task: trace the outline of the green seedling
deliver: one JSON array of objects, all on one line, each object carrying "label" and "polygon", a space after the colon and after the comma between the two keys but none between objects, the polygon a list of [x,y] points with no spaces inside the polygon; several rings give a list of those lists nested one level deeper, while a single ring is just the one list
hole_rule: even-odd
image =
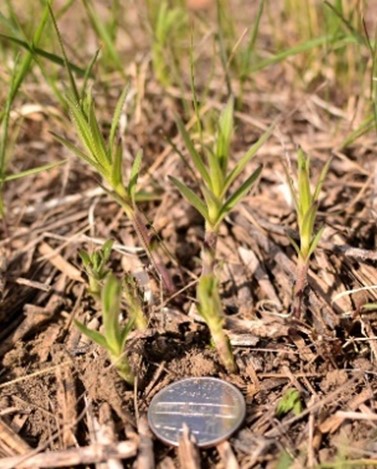
[{"label": "green seedling", "polygon": [[216,349],[222,363],[229,372],[237,372],[237,367],[233,355],[229,339],[225,333],[223,328],[224,322],[224,316],[219,293],[218,281],[213,273],[212,274],[204,275],[199,279],[197,290],[198,311],[205,321],[209,329],[213,343]]},{"label": "green seedling", "polygon": [[142,161],[142,151],[138,152],[133,162],[127,182],[123,174],[123,149],[122,140],[117,136],[119,123],[127,95],[128,87],[124,88],[116,105],[108,137],[105,139],[96,116],[94,100],[91,91],[85,89],[80,93],[69,65],[62,39],[51,7],[49,7],[50,13],[62,51],[70,84],[70,92],[66,97],[67,105],[76,134],[80,142],[81,147],[76,146],[73,142],[54,133],[55,138],[65,146],[80,159],[91,166],[94,171],[102,178],[106,185],[105,189],[114,200],[118,202],[132,223],[140,241],[166,288],[170,292],[174,291],[174,287],[166,270],[156,253],[152,252],[149,232],[144,221],[144,217],[137,207],[137,193],[136,189]]},{"label": "green seedling", "polygon": [[125,277],[123,284],[123,295],[126,301],[128,314],[132,321],[134,322],[136,329],[142,331],[146,330],[148,326],[148,322],[144,314],[143,309],[143,304],[138,287],[134,278],[130,275]]},{"label": "green seedling", "polygon": [[302,405],[300,397],[300,393],[294,388],[291,388],[286,390],[284,394],[278,403],[276,409],[276,413],[277,417],[283,416],[292,411],[297,417],[302,411]]},{"label": "green seedling", "polygon": [[84,251],[80,251],[79,254],[82,260],[84,268],[88,277],[89,283],[89,287],[88,291],[96,300],[100,299],[103,281],[109,273],[107,266],[111,253],[113,242],[112,240],[107,240],[100,249],[90,253]]},{"label": "green seedling", "polygon": [[162,264],[157,257],[156,253],[152,252],[150,245],[150,237],[143,216],[137,207],[136,194],[136,188],[142,161],[142,151],[138,152],[133,162],[127,183],[123,175],[123,153],[122,142],[116,136],[119,119],[126,98],[127,88],[122,94],[117,104],[112,122],[108,141],[106,142],[102,134],[96,117],[94,103],[91,93],[89,92],[79,99],[72,95],[68,95],[67,102],[73,124],[81,144],[82,150],[70,141],[54,133],[55,138],[68,148],[71,152],[91,166],[102,178],[108,188],[108,192],[120,205],[132,223],[142,245],[169,292],[173,290],[169,277]]},{"label": "green seedling", "polygon": [[324,166],[313,191],[312,192],[310,181],[310,158],[300,149],[298,153],[297,162],[297,176],[295,185],[286,168],[285,169],[289,186],[295,208],[299,233],[299,245],[291,238],[291,242],[296,251],[298,256],[297,263],[297,271],[294,298],[293,314],[296,318],[301,316],[302,299],[307,280],[307,274],[309,266],[310,258],[314,252],[321,238],[324,228],[315,231],[315,225],[318,209],[318,202],[320,193],[331,163],[330,158]]},{"label": "green seedling", "polygon": [[174,49],[178,40],[182,35],[182,33],[187,23],[187,15],[185,10],[179,5],[171,7],[166,0],[160,1],[152,0],[148,0],[147,4],[149,12],[149,20],[152,33],[152,63],[154,72],[157,80],[164,86],[172,85],[171,80],[172,62],[176,61]]},{"label": "green seedling", "polygon": [[102,303],[103,334],[97,331],[90,329],[76,319],[75,324],[80,331],[99,346],[106,350],[112,363],[121,377],[128,383],[132,385],[134,381],[134,375],[125,353],[125,347],[128,336],[133,326],[133,321],[130,320],[123,326],[120,321],[122,289],[122,284],[114,275],[109,274],[103,288],[101,297]]},{"label": "green seedling", "polygon": [[[206,275],[213,272],[216,258],[216,248],[219,226],[224,219],[230,212],[247,194],[260,176],[262,167],[258,167],[236,190],[230,193],[231,188],[259,149],[271,135],[272,129],[267,130],[260,138],[241,158],[230,171],[229,169],[230,151],[231,142],[234,131],[234,120],[233,116],[234,108],[233,100],[231,98],[219,118],[215,140],[211,148],[204,145],[198,151],[196,146],[181,120],[177,119],[178,128],[191,159],[192,163],[199,175],[199,185],[202,197],[178,179],[171,176],[171,180],[186,200],[201,214],[205,221],[205,237],[202,252],[202,274]],[[182,158],[186,162],[185,156],[176,148]]]}]

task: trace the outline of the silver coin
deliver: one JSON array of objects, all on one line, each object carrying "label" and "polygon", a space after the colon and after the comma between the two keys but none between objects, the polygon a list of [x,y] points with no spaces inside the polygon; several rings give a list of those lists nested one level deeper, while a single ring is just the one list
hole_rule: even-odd
[{"label": "silver coin", "polygon": [[199,447],[209,447],[229,438],[240,425],[244,419],[246,410],[245,401],[240,391],[234,386],[220,379],[203,377],[204,378],[189,378],[173,383],[156,394],[150,404],[148,411],[148,419],[150,427],[155,435],[165,443],[178,446],[184,423],[187,425],[194,436]]}]

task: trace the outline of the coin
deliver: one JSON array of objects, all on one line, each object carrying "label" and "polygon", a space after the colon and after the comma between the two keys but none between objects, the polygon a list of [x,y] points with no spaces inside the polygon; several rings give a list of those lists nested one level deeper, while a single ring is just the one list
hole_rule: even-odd
[{"label": "coin", "polygon": [[199,447],[210,447],[230,437],[243,421],[246,409],[245,401],[240,391],[234,386],[220,379],[208,377],[183,379],[172,384],[163,389],[155,395],[150,404],[148,411],[148,419],[151,430],[159,439],[168,444],[178,446],[183,424],[187,425],[194,436]]}]

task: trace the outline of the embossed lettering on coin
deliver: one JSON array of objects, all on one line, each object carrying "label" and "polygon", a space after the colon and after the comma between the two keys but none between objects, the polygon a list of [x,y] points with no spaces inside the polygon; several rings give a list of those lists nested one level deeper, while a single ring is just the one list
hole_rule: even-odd
[{"label": "embossed lettering on coin", "polygon": [[241,424],[245,415],[245,401],[239,390],[231,384],[216,378],[190,378],[173,383],[161,391],[152,399],[148,413],[149,424],[156,436],[166,443],[177,446],[185,422],[191,432],[196,438],[198,446],[205,447],[214,445],[228,438]]}]

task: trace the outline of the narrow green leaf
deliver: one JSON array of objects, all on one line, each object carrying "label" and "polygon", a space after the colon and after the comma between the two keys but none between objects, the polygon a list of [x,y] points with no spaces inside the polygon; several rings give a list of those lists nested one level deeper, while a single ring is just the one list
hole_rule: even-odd
[{"label": "narrow green leaf", "polygon": [[248,43],[246,47],[245,57],[243,61],[241,72],[241,80],[243,81],[247,78],[249,74],[249,70],[256,42],[258,35],[261,17],[262,17],[264,6],[264,0],[260,0],[258,6],[254,24],[252,29],[250,35]]},{"label": "narrow green leaf", "polygon": [[[56,54],[46,51],[34,45],[32,46],[26,42],[16,37],[0,33],[0,38],[13,43],[21,47],[29,52],[44,58],[55,64],[60,66],[64,66],[64,59]],[[69,68],[79,76],[85,76],[86,71],[72,62],[68,62]]]},{"label": "narrow green leaf", "polygon": [[49,10],[50,15],[60,46],[63,55],[63,59],[65,67],[67,71],[70,84],[71,90],[77,102],[80,98],[77,87],[71,68],[70,68],[68,59],[58,25],[51,6],[50,0],[47,1],[47,6]]},{"label": "narrow green leaf", "polygon": [[210,189],[205,186],[202,186],[201,190],[204,197],[207,208],[208,216],[207,220],[213,228],[215,226],[222,206],[222,202]]},{"label": "narrow green leaf", "polygon": [[270,137],[274,130],[275,126],[273,123],[262,135],[255,144],[253,144],[243,157],[239,160],[232,171],[230,172],[225,181],[223,190],[223,194],[226,194],[226,192],[239,175],[241,174],[250,160],[254,157],[257,152]]},{"label": "narrow green leaf", "polygon": [[300,248],[294,239],[287,235],[288,238],[295,250],[298,256],[300,256],[301,255]]},{"label": "narrow green leaf", "polygon": [[122,165],[123,159],[123,151],[122,146],[120,141],[113,151],[112,157],[111,172],[111,180],[110,184],[114,189],[118,187],[123,184],[123,169]]},{"label": "narrow green leaf", "polygon": [[124,67],[116,48],[114,38],[112,38],[107,29],[104,22],[94,8],[90,0],[82,0],[93,28],[101,40],[103,42],[112,61],[117,70],[123,75],[124,73],[123,69]]},{"label": "narrow green leaf", "polygon": [[306,214],[309,210],[312,204],[312,198],[310,184],[310,160],[308,156],[304,153],[302,149],[299,149],[297,158],[298,170],[298,200],[300,209],[302,214]]},{"label": "narrow green leaf", "polygon": [[83,160],[91,166],[100,174],[103,176],[105,172],[104,168],[97,163],[98,162],[94,160],[87,155],[74,145],[73,143],[66,139],[53,132],[51,132],[55,139],[59,141],[62,145],[66,146],[70,151]]},{"label": "narrow green leaf", "polygon": [[97,49],[94,55],[89,64],[85,70],[85,73],[82,86],[81,93],[81,98],[82,100],[87,93],[87,91],[89,78],[93,76],[93,70],[96,63],[99,55],[100,49]]},{"label": "narrow green leaf", "polygon": [[314,202],[318,200],[323,184],[325,180],[331,164],[332,160],[332,158],[330,158],[325,164],[321,171],[319,179],[316,185],[315,190],[313,196],[313,200]]},{"label": "narrow green leaf", "polygon": [[230,98],[226,106],[220,116],[218,126],[218,132],[216,137],[215,148],[215,154],[218,160],[223,173],[224,175],[226,172],[228,163],[230,147],[230,143],[232,138],[234,126],[234,121],[233,117],[234,111],[234,99]]},{"label": "narrow green leaf", "polygon": [[208,218],[208,214],[207,209],[205,205],[201,199],[188,187],[176,178],[169,176],[169,178],[177,188],[186,200],[201,214],[206,221]]},{"label": "narrow green leaf", "polygon": [[284,163],[283,168],[283,170],[286,176],[286,179],[289,187],[290,193],[297,213],[299,210],[299,205],[296,190],[291,176],[289,173],[288,169]]},{"label": "narrow green leaf", "polygon": [[277,53],[271,57],[258,61],[254,66],[250,67],[249,73],[254,73],[275,64],[283,61],[289,57],[297,55],[318,47],[332,45],[333,48],[344,47],[349,44],[354,44],[358,42],[351,36],[342,37],[341,39],[335,38],[331,35],[327,35],[313,38]]},{"label": "narrow green leaf", "polygon": [[60,166],[66,163],[66,160],[62,160],[64,161],[60,161],[53,163],[43,165],[13,174],[8,175],[3,178],[2,181],[7,182],[12,181],[28,176],[40,173]]},{"label": "narrow green leaf", "polygon": [[124,88],[117,102],[112,120],[110,132],[109,137],[109,150],[111,151],[114,145],[117,131],[124,106],[130,87],[129,82]]},{"label": "narrow green leaf", "polygon": [[123,329],[122,329],[120,338],[122,351],[125,347],[125,345],[129,334],[132,330],[134,326],[135,322],[135,318],[128,320],[127,322]]},{"label": "narrow green leaf", "polygon": [[222,220],[235,206],[247,194],[258,179],[262,171],[263,166],[259,166],[252,174],[227,200],[221,209],[217,223],[218,225]]},{"label": "narrow green leaf", "polygon": [[88,121],[89,128],[92,136],[95,147],[95,153],[97,157],[96,159],[101,162],[104,167],[108,167],[111,163],[111,155],[107,150],[105,142],[97,120],[95,113],[94,103],[91,98],[90,103]]},{"label": "narrow green leaf", "polygon": [[114,242],[113,240],[106,240],[102,247],[103,257],[103,259],[105,263],[109,260]]},{"label": "narrow green leaf", "polygon": [[110,351],[110,349],[107,342],[105,338],[102,334],[97,331],[91,329],[86,326],[82,323],[74,319],[74,323],[81,333],[85,335],[94,342],[98,345],[104,348],[105,350]]},{"label": "narrow green leaf", "polygon": [[75,124],[76,131],[80,139],[82,144],[87,150],[91,157],[103,166],[103,162],[98,160],[96,153],[95,143],[93,137],[88,121],[88,116],[84,112],[83,108],[79,102],[74,98],[69,95],[67,97],[67,102],[73,123]]},{"label": "narrow green leaf", "polygon": [[308,257],[309,257],[313,254],[317,247],[320,241],[324,231],[325,227],[322,227],[316,234],[312,240],[311,243],[310,248],[308,253]]},{"label": "narrow green leaf", "polygon": [[207,157],[209,169],[209,173],[211,182],[209,187],[216,196],[220,198],[223,192],[224,183],[224,179],[225,175],[220,165],[220,161],[215,153],[209,148],[207,152]]},{"label": "narrow green leaf", "polygon": [[143,154],[142,150],[139,150],[137,153],[132,165],[128,187],[128,191],[130,199],[135,203],[135,199],[136,189],[138,179],[141,167]]},{"label": "narrow green leaf", "polygon": [[122,353],[121,344],[121,333],[119,321],[121,298],[121,289],[122,291],[121,283],[113,274],[109,274],[102,291],[102,301],[104,333],[106,340],[114,355],[119,355]]},{"label": "narrow green leaf", "polygon": [[211,185],[210,177],[207,170],[201,157],[197,151],[183,123],[178,116],[176,119],[176,124],[181,135],[184,141],[186,147],[192,159],[194,165],[197,170],[201,176],[204,182],[209,186]]}]

